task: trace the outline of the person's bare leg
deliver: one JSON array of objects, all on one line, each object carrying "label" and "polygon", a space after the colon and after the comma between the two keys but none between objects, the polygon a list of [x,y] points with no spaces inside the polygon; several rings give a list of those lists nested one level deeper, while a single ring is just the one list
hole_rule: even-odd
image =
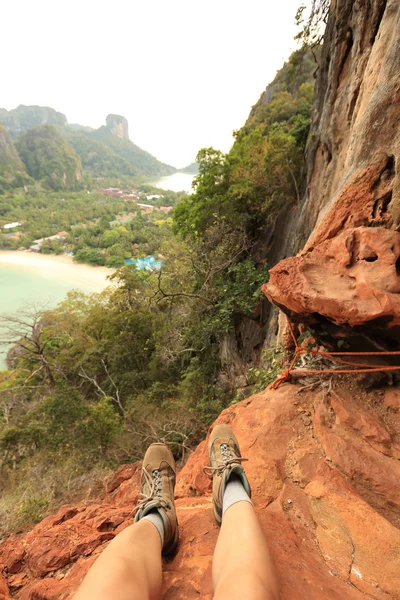
[{"label": "person's bare leg", "polygon": [[221,528],[214,555],[212,571],[213,575],[213,584],[215,593],[214,600],[279,600],[279,587],[274,565],[269,550],[265,536],[251,503],[242,501],[230,506],[223,516]]},{"label": "person's bare leg", "polygon": [[264,534],[251,502],[251,488],[242,464],[246,459],[241,454],[238,441],[232,429],[226,424],[220,423],[212,429],[208,442],[208,450],[210,465],[204,468],[204,472],[213,478],[213,511],[216,522],[222,524],[214,555],[212,573],[213,571],[214,600],[279,600],[279,586],[273,563]]},{"label": "person's bare leg", "polygon": [[162,577],[161,538],[155,526],[148,521],[142,520],[125,529],[117,535],[99,557],[89,571],[73,600],[156,600],[160,599]]},{"label": "person's bare leg", "polygon": [[178,528],[174,500],[174,491],[176,476],[176,469],[173,455],[165,444],[156,443],[149,446],[143,460],[142,470],[141,499],[136,507],[135,523],[118,534],[100,556],[89,571],[73,600],[158,600],[161,592],[162,574],[162,551],[166,554],[173,552],[178,544]]}]

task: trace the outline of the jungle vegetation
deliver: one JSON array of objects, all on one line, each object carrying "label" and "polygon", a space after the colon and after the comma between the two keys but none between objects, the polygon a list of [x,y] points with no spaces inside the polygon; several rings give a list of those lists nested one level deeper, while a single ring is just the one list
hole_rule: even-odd
[{"label": "jungle vegetation", "polygon": [[[124,246],[145,233],[148,244],[153,243],[146,228],[155,232],[157,249],[164,262],[160,271],[142,272],[129,265],[117,269],[111,280],[119,285],[91,297],[75,292],[53,311],[29,306],[24,314],[3,316],[0,329],[3,343],[8,345],[10,370],[0,374],[0,486],[5,491],[0,502],[0,516],[6,527],[41,518],[45,511],[65,500],[97,471],[139,459],[150,441],[165,440],[181,462],[199,441],[212,421],[236,396],[220,377],[220,346],[225,337],[235,332],[235,324],[244,316],[251,316],[261,300],[260,285],[268,279],[267,266],[260,239],[273,227],[281,210],[299,202],[313,91],[313,63],[310,53],[304,49],[295,52],[255,105],[244,127],[236,132],[233,147],[227,155],[212,148],[202,149],[197,156],[198,170],[193,194],[180,200],[169,219],[155,227],[132,220],[129,225],[110,227],[111,209],[93,194],[94,205],[88,205],[99,220],[93,229],[83,228],[76,241],[75,252],[101,249],[106,245],[109,256],[123,256]],[[249,375],[249,392],[253,382],[254,372]],[[74,202],[84,202],[78,193]]]}]

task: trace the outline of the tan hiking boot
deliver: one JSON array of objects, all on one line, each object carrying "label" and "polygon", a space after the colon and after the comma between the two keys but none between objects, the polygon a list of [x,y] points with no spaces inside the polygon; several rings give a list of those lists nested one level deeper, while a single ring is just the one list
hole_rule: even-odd
[{"label": "tan hiking boot", "polygon": [[210,465],[203,469],[206,474],[213,478],[213,510],[215,518],[218,524],[222,522],[223,503],[223,497],[229,478],[234,474],[239,478],[248,496],[251,497],[251,488],[241,463],[247,459],[241,457],[239,444],[233,432],[229,426],[225,424],[221,424],[215,426],[211,433],[208,444],[208,450]]},{"label": "tan hiking boot", "polygon": [[148,449],[143,460],[142,471],[142,479],[141,494],[143,499],[139,501],[134,521],[137,522],[152,511],[157,510],[162,519],[164,527],[164,537],[163,554],[169,554],[174,550],[178,542],[178,525],[174,501],[174,492],[176,477],[176,470],[175,461],[171,452],[165,444],[161,443],[153,443]]}]

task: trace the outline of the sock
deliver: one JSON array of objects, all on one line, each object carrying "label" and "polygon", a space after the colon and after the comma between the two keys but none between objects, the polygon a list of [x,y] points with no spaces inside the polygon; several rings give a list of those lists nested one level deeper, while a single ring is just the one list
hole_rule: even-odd
[{"label": "sock", "polygon": [[141,519],[142,520],[146,520],[153,524],[156,528],[160,536],[161,540],[162,548],[164,545],[164,534],[165,534],[163,521],[162,518],[157,510],[153,510]]},{"label": "sock", "polygon": [[244,501],[248,502],[252,504],[251,500],[244,488],[242,483],[240,479],[234,473],[228,481],[224,494],[223,499],[223,516],[228,508],[234,504],[238,502]]}]

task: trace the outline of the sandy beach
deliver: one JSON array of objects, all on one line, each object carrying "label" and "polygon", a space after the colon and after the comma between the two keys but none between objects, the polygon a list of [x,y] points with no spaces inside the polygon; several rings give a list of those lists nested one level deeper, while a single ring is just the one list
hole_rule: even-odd
[{"label": "sandy beach", "polygon": [[74,262],[71,256],[67,255],[46,255],[25,251],[0,251],[0,265],[7,265],[38,273],[41,276],[52,280],[73,282],[79,287],[89,288],[99,292],[112,283],[106,278],[115,271],[105,267],[96,267],[84,264]]}]

